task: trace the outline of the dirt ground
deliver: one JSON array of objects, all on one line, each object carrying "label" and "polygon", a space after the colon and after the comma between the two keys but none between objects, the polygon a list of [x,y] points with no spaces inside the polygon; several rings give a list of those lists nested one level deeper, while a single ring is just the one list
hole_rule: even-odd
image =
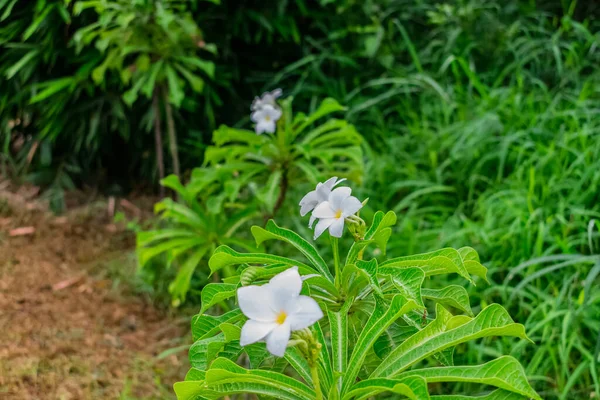
[{"label": "dirt ground", "polygon": [[135,268],[133,254],[134,237],[106,216],[106,201],[96,208],[90,207],[66,217],[55,217],[30,205],[26,211],[18,210],[0,194],[0,399],[172,399],[171,383],[184,376],[187,365],[185,349],[168,356],[163,351],[187,344],[189,319],[170,317],[130,290],[124,280],[116,280],[114,276],[127,276],[119,270]]}]

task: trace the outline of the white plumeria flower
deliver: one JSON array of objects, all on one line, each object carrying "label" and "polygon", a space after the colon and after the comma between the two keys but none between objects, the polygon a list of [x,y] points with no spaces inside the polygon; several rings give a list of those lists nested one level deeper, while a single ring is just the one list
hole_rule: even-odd
[{"label": "white plumeria flower", "polygon": [[313,211],[313,216],[320,220],[315,227],[315,233],[314,238],[317,239],[328,227],[331,236],[340,238],[343,232],[345,219],[353,215],[362,208],[363,204],[355,197],[351,195],[351,189],[347,187],[340,187],[332,191],[329,195],[328,200],[319,204]]},{"label": "white plumeria flower", "polygon": [[251,111],[255,111],[260,109],[266,105],[270,105],[275,108],[277,107],[276,103],[276,99],[282,95],[282,90],[279,88],[269,92],[263,93],[261,97],[255,97],[252,103],[251,107]]},{"label": "white plumeria flower", "polygon": [[[345,180],[345,178],[338,180],[337,177],[332,177],[323,183],[319,182],[314,190],[305,195],[301,200],[299,204],[301,207],[300,212],[301,216],[305,216],[306,214],[314,209],[321,203],[328,200],[329,195],[334,187]],[[311,215],[309,223],[309,227],[311,228],[316,218],[314,215]]]},{"label": "white plumeria flower", "polygon": [[283,357],[292,331],[304,329],[310,326],[323,317],[323,313],[315,300],[308,296],[300,295],[303,281],[299,274],[297,267],[293,267],[275,276],[266,284],[262,286],[247,286],[237,289],[238,300],[241,311],[250,319],[242,326],[240,344],[245,346],[265,339],[268,351],[273,355]]},{"label": "white plumeria flower", "polygon": [[270,133],[274,133],[276,129],[276,124],[277,120],[281,117],[282,111],[278,108],[276,108],[271,105],[265,105],[259,109],[255,111],[251,115],[251,119],[256,125],[255,129],[257,134],[260,134],[264,132]]}]

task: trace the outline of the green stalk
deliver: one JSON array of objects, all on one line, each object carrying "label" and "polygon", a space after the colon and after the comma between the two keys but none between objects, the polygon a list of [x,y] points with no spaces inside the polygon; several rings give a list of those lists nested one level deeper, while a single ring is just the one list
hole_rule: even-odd
[{"label": "green stalk", "polygon": [[323,397],[321,389],[319,380],[317,363],[315,362],[316,363],[311,363],[310,367],[311,375],[315,391],[315,399],[318,400],[323,400]]},{"label": "green stalk", "polygon": [[338,238],[331,236],[330,236],[332,248],[334,259],[334,271],[335,275],[334,280],[334,284],[338,289],[340,286],[340,281],[341,277],[340,264],[339,247],[338,242],[339,244]]}]

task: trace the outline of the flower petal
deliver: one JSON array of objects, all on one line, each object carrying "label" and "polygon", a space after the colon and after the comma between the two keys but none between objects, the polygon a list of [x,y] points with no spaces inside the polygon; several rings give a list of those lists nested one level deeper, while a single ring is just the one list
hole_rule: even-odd
[{"label": "flower petal", "polygon": [[[331,190],[338,182],[336,184],[337,178],[338,177],[332,177],[324,182],[324,183],[322,184]],[[340,181],[341,183],[341,180]]]},{"label": "flower petal", "polygon": [[257,134],[260,134],[265,132],[270,133],[274,133],[276,128],[275,122],[273,119],[269,120],[263,119],[257,122],[255,129]]},{"label": "flower petal", "polygon": [[275,311],[277,313],[283,309],[290,300],[294,299],[299,295],[302,288],[302,281],[297,267],[292,267],[274,276],[266,286],[271,293],[274,299]]},{"label": "flower petal", "polygon": [[342,208],[343,201],[351,195],[351,188],[347,187],[340,187],[333,190],[330,194],[328,200],[333,210],[338,210]]},{"label": "flower petal", "polygon": [[312,229],[313,223],[314,225],[314,221],[318,218],[314,216],[314,212],[313,214],[311,214],[309,221],[308,227]]},{"label": "flower petal", "polygon": [[291,333],[290,323],[286,320],[283,324],[279,325],[274,329],[271,332],[266,338],[267,348],[270,353],[276,356],[280,357],[284,356]]},{"label": "flower petal", "polygon": [[344,218],[339,218],[334,220],[334,222],[330,225],[329,230],[331,236],[339,238],[342,237],[343,233],[344,225]]},{"label": "flower petal", "polygon": [[292,331],[294,331],[306,328],[310,326],[323,317],[323,313],[316,301],[310,297],[302,295],[296,300],[295,304],[297,311],[292,313],[287,317],[286,322],[289,322]]},{"label": "flower petal", "polygon": [[333,218],[328,218],[324,219],[320,219],[316,226],[315,227],[314,235],[314,239],[317,239],[332,223],[336,220]]},{"label": "flower petal", "polygon": [[274,108],[273,106],[268,105],[263,108],[264,110],[270,117],[273,121],[277,121],[281,116],[282,115],[282,111],[278,108]]},{"label": "flower petal", "polygon": [[335,212],[328,201],[324,201],[319,204],[319,205],[314,208],[313,215],[317,218],[334,218],[336,213]]},{"label": "flower petal", "polygon": [[323,184],[319,183],[316,188],[315,190],[317,197],[318,202],[320,203],[328,200],[329,196],[331,192],[331,188],[326,185],[325,183]]},{"label": "flower petal", "polygon": [[342,213],[343,217],[347,217],[354,214],[358,211],[363,207],[362,203],[356,197],[352,196],[350,196],[345,199],[342,204]]},{"label": "flower petal", "polygon": [[263,110],[262,109],[258,109],[252,113],[251,114],[251,120],[252,122],[257,123],[265,118],[265,114]]},{"label": "flower petal", "polygon": [[245,346],[259,341],[269,334],[269,333],[279,325],[275,322],[262,322],[250,319],[243,326],[241,330],[240,345]]},{"label": "flower petal", "polygon": [[264,322],[274,322],[277,316],[275,308],[273,293],[266,286],[256,286],[252,285],[239,288],[237,294],[239,306],[243,314],[252,319]]}]

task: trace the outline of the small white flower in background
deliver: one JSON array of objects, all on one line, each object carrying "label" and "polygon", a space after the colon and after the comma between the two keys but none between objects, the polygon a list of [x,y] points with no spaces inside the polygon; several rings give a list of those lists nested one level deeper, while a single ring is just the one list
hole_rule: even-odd
[{"label": "small white flower in background", "polygon": [[[305,216],[306,214],[314,209],[321,203],[328,200],[329,195],[334,187],[346,179],[342,179],[338,180],[337,177],[332,177],[323,183],[319,182],[314,190],[305,195],[301,200],[299,204],[301,208],[300,211],[301,216]],[[309,223],[309,227],[312,228],[313,223],[316,218],[314,215],[311,215]]]},{"label": "small white flower in background", "polygon": [[255,97],[252,103],[251,107],[251,111],[255,111],[260,109],[266,105],[270,105],[275,108],[277,107],[276,100],[278,98],[282,95],[282,90],[279,88],[269,92],[263,93],[261,97]]},{"label": "small white flower in background", "polygon": [[283,357],[292,331],[300,330],[310,326],[323,317],[323,313],[315,300],[308,296],[300,295],[303,280],[300,276],[297,267],[293,267],[275,276],[266,284],[262,286],[247,286],[237,289],[237,295],[240,308],[244,315],[250,319],[242,326],[240,344],[244,346],[260,341],[264,339],[268,350],[272,355]]},{"label": "small white flower in background", "polygon": [[326,229],[329,229],[330,235],[334,237],[340,238],[343,232],[345,219],[353,215],[363,207],[362,203],[355,197],[351,195],[351,189],[347,187],[340,187],[332,191],[329,195],[328,200],[319,204],[313,211],[313,216],[320,220],[315,227],[315,232],[314,239],[318,238]]},{"label": "small white flower in background", "polygon": [[276,124],[277,120],[281,117],[282,113],[280,109],[267,104],[263,106],[259,109],[255,111],[251,114],[251,119],[256,125],[255,129],[257,134],[260,134],[264,132],[270,133],[274,133],[276,129]]}]

